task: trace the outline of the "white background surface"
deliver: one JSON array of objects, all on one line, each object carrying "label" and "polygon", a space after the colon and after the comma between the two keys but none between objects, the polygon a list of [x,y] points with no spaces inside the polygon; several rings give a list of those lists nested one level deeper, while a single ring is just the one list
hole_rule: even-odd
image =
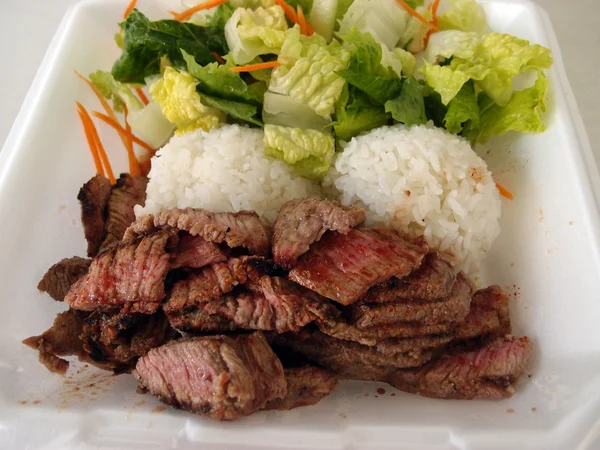
[{"label": "white background surface", "polygon": [[[0,0],[0,53],[2,60],[2,70],[0,70],[0,144],[4,143],[49,44],[67,8],[78,0]],[[600,2],[596,0],[537,0],[538,4],[544,8],[549,14],[560,44],[568,76],[589,135],[596,162],[600,163],[600,85]],[[143,8],[144,2],[153,0],[139,0],[139,5]]]}]

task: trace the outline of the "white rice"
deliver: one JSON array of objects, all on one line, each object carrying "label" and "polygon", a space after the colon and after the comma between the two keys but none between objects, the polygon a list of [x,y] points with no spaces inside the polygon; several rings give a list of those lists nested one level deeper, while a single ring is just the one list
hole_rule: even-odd
[{"label": "white rice", "polygon": [[378,225],[389,226],[414,235],[423,235],[432,248],[450,252],[455,256],[459,267],[468,272],[474,272],[500,231],[499,221],[501,210],[501,202],[494,182],[485,162],[476,155],[467,141],[432,126],[417,126],[410,128],[400,125],[379,128],[351,140],[337,158],[324,183],[327,189],[335,188],[343,204],[359,203],[367,209],[368,225]]},{"label": "white rice", "polygon": [[266,219],[273,221],[284,202],[297,197],[321,196],[320,185],[294,174],[291,167],[282,161],[270,159],[264,155],[263,134],[261,130],[235,125],[226,125],[218,129],[207,132],[200,130],[180,136],[175,136],[159,151],[152,161],[145,207],[136,206],[136,216],[156,212],[162,209],[191,207],[208,209],[215,212],[228,212],[244,210],[253,210]]}]

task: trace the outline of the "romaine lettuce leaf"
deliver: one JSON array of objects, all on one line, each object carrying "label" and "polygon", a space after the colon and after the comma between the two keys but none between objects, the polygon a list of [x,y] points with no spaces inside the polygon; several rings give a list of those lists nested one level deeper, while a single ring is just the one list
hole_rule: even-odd
[{"label": "romaine lettuce leaf", "polygon": [[469,122],[469,128],[478,128],[479,122],[480,111],[472,80],[463,85],[463,86],[457,95],[449,102],[447,111],[444,118],[444,127],[450,132],[456,134],[460,133],[463,129],[463,125]]},{"label": "romaine lettuce leaf", "polygon": [[333,124],[333,128],[337,139],[348,141],[353,137],[359,134],[384,125],[388,123],[390,116],[381,105],[374,102],[365,94],[353,87],[346,86],[343,91],[341,96],[336,105],[336,120]]},{"label": "romaine lettuce leaf", "polygon": [[120,58],[114,63],[111,73],[117,81],[129,83],[144,83],[144,79],[149,76],[161,73],[161,58],[166,57],[175,68],[183,68],[185,64],[180,49],[184,50],[190,54],[202,65],[215,61],[210,52],[216,52],[221,55],[225,54],[229,51],[222,29],[215,27],[201,27],[194,24],[169,20],[151,21],[135,8],[120,26],[124,31],[124,48]]},{"label": "romaine lettuce leaf", "polygon": [[181,72],[169,66],[159,81],[150,86],[150,94],[153,100],[161,106],[162,112],[166,119],[177,127],[176,134],[181,134],[201,128],[207,131],[218,126],[225,121],[225,114],[218,109],[208,107],[202,104],[200,97],[196,90],[197,81],[188,72]]},{"label": "romaine lettuce leaf", "polygon": [[487,94],[480,94],[479,105],[481,111],[479,127],[469,130],[466,136],[473,141],[484,143],[491,137],[503,135],[509,131],[532,132],[539,133],[545,131],[546,127],[542,119],[542,113],[546,111],[545,99],[549,86],[549,81],[542,71],[539,71],[537,80],[532,87],[514,93],[508,103],[504,107],[497,105]]},{"label": "romaine lettuce leaf", "polygon": [[268,8],[276,4],[275,0],[229,0],[229,2],[233,8],[246,8],[255,9],[260,7],[264,8]]},{"label": "romaine lettuce leaf", "polygon": [[330,120],[319,115],[307,104],[287,95],[282,95],[271,92],[266,92],[264,96],[263,113],[263,120],[265,124],[270,124],[305,129],[322,130],[330,124]]},{"label": "romaine lettuce leaf", "polygon": [[243,8],[237,8],[225,26],[225,35],[232,59],[238,65],[247,64],[259,55],[268,54],[278,54],[285,38],[288,27],[284,11],[280,6],[275,5],[268,8],[259,7],[255,10]]},{"label": "romaine lettuce leaf", "polygon": [[314,5],[308,18],[309,22],[312,26],[315,32],[319,34],[325,38],[327,42],[330,42],[333,36],[336,20],[336,16],[338,8],[338,0],[318,0]]},{"label": "romaine lettuce leaf", "polygon": [[127,106],[128,111],[135,111],[143,108],[143,103],[135,96],[130,87],[122,83],[116,81],[110,72],[106,72],[99,70],[90,74],[89,77],[90,81],[95,85],[104,97],[113,102],[113,109],[118,112],[122,112],[124,110],[123,105]]},{"label": "romaine lettuce leaf", "polygon": [[434,65],[439,57],[447,58],[456,57],[467,60],[472,59],[480,39],[477,33],[454,30],[436,32],[431,35],[428,45],[424,53],[424,59]]},{"label": "romaine lettuce leaf", "polygon": [[296,26],[286,32],[286,38],[282,46],[278,59],[280,66],[273,70],[268,92],[282,95],[286,95],[310,106],[317,114],[326,119],[330,118],[345,82],[337,73],[346,67],[349,59],[349,54],[337,40],[327,44],[324,38],[315,33],[309,37],[301,35],[299,27]]},{"label": "romaine lettuce leaf", "polygon": [[293,166],[297,173],[307,178],[319,180],[326,175],[332,162],[335,151],[333,136],[316,130],[306,130],[267,124],[264,130],[265,153],[269,156],[280,159]]},{"label": "romaine lettuce leaf", "polygon": [[226,99],[209,95],[203,94],[200,97],[203,104],[221,111],[227,114],[237,121],[247,122],[261,127],[263,124],[259,117],[260,110],[258,106],[252,104],[236,101]]},{"label": "romaine lettuce leaf", "polygon": [[399,95],[385,103],[385,111],[391,113],[393,119],[399,122],[406,124],[407,126],[423,124],[427,122],[424,100],[420,85],[415,78],[405,78],[402,83],[401,89]]},{"label": "romaine lettuce leaf", "polygon": [[487,25],[484,11],[481,5],[475,0],[449,0],[450,11],[438,15],[438,26],[440,30],[454,29],[469,32],[483,33]]},{"label": "romaine lettuce leaf", "polygon": [[408,76],[412,76],[416,68],[417,61],[414,55],[407,51],[401,48],[394,48],[393,52],[400,62],[401,66],[401,71],[403,75]]}]

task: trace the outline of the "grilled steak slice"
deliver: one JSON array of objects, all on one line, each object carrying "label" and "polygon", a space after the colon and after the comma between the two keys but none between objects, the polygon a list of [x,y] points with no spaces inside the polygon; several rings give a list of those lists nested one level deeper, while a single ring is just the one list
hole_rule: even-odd
[{"label": "grilled steak slice", "polygon": [[140,312],[151,313],[155,312],[165,295],[164,288],[164,283],[168,268],[169,256],[164,249],[169,237],[167,232],[162,231],[152,235],[139,237],[134,241],[120,244],[94,259],[86,276],[79,279],[72,287],[64,299],[72,308],[89,311],[97,309],[105,310],[127,305],[127,312]]},{"label": "grilled steak slice", "polygon": [[146,198],[146,187],[148,182],[148,178],[144,176],[133,177],[128,174],[121,174],[116,184],[113,188],[107,205],[106,226],[106,235],[100,248],[100,252],[104,251],[116,243],[121,241],[126,230],[135,219],[134,206],[138,204],[143,206]]},{"label": "grilled steak slice", "polygon": [[216,300],[204,303],[199,307],[206,313],[221,316],[233,322],[241,329],[283,332],[297,331],[309,323],[317,319],[331,319],[337,317],[338,311],[329,301],[315,293],[284,278],[276,277],[262,276],[259,280],[252,282],[232,295],[226,295]]},{"label": "grilled steak slice", "polygon": [[64,375],[69,367],[69,362],[59,356],[66,356],[75,355],[83,357],[86,353],[84,351],[82,342],[79,338],[82,330],[85,313],[70,309],[57,315],[51,328],[39,336],[33,336],[24,340],[23,343],[39,351],[39,359],[50,371]]},{"label": "grilled steak slice", "polygon": [[287,384],[287,394],[282,398],[273,400],[267,403],[265,409],[278,410],[289,410],[297,407],[313,405],[317,403],[324,397],[328,395],[338,387],[338,380],[328,372],[316,367],[308,366],[304,366],[306,367],[285,369],[284,371]]},{"label": "grilled steak slice", "polygon": [[119,373],[127,372],[133,369],[138,359],[152,349],[161,345],[172,336],[166,318],[160,311],[156,314],[151,315],[141,314],[106,314],[99,311],[93,311],[84,321],[80,337],[85,351],[93,363],[99,367]]},{"label": "grilled steak slice", "polygon": [[442,347],[453,340],[453,334],[448,334],[433,336],[426,336],[410,338],[391,338],[380,341],[374,347],[378,352],[384,355],[393,355],[399,353],[415,352],[422,349],[432,349]]},{"label": "grilled steak slice", "polygon": [[164,210],[154,214],[144,216],[136,220],[130,227],[125,234],[124,240],[129,240],[140,234],[153,232],[159,229],[186,231],[193,236],[200,236],[209,242],[226,243],[230,248],[241,247],[247,248],[251,254],[267,256],[270,252],[269,231],[255,212],[243,211],[235,213],[214,213],[201,209],[185,208],[187,209],[178,209]]},{"label": "grilled steak slice", "polygon": [[394,276],[401,278],[407,275],[419,266],[428,249],[423,239],[412,242],[408,241],[394,231],[385,229],[353,229],[345,235],[335,232],[327,232],[321,240],[313,244],[308,252],[300,257],[296,266],[289,272],[290,279],[324,296],[344,305],[352,304],[372,286]]},{"label": "grilled steak slice", "polygon": [[63,301],[65,296],[71,287],[76,281],[87,273],[92,260],[75,256],[70,258],[65,258],[52,266],[45,274],[37,286],[38,290],[48,293],[55,301]]},{"label": "grilled steak slice", "polygon": [[318,331],[311,331],[305,329],[296,334],[288,333],[275,337],[274,342],[278,345],[287,346],[294,351],[303,355],[323,367],[335,371],[344,366],[356,364],[381,366],[400,368],[418,367],[429,361],[433,356],[431,352],[418,350],[410,353],[396,353],[392,355],[385,355],[379,352],[375,348],[362,345],[358,343],[333,338]]},{"label": "grilled steak slice", "polygon": [[496,285],[493,285],[487,288],[479,290],[474,294],[472,301],[473,306],[481,309],[494,311],[497,313],[499,324],[499,328],[498,333],[501,335],[511,334],[511,326],[509,314],[509,298],[500,287]]},{"label": "grilled steak slice", "polygon": [[287,391],[283,368],[262,334],[258,332],[247,335],[198,337],[173,341],[152,350],[138,361],[134,374],[141,389],[148,390],[162,401],[175,407],[187,410],[219,420],[232,420],[240,416],[248,415],[265,407],[269,401],[285,397]]},{"label": "grilled steak slice", "polygon": [[431,301],[447,298],[451,293],[456,277],[456,271],[450,257],[443,253],[430,253],[423,260],[422,264],[415,272],[402,279],[393,278],[370,289],[365,296],[356,303],[360,304],[406,301],[417,299]]},{"label": "grilled steak slice", "polygon": [[225,318],[215,315],[211,315],[196,307],[191,307],[177,311],[173,311],[166,313],[170,326],[178,331],[190,333],[197,333],[197,332],[214,334],[215,333],[224,333],[233,331],[238,328],[234,322]]},{"label": "grilled steak slice", "polygon": [[450,355],[446,355],[437,360],[419,369],[394,371],[387,380],[390,384],[400,390],[429,397],[451,399],[501,399],[511,397],[514,392],[514,384],[522,373],[531,353],[531,341],[526,337],[519,338],[511,336],[497,339],[478,349],[471,351],[460,351]]},{"label": "grilled steak slice", "polygon": [[308,251],[311,244],[319,240],[326,231],[330,230],[345,234],[365,220],[365,210],[352,205],[348,207],[341,206],[338,202],[334,201],[311,198],[298,198],[287,202],[283,205],[273,227],[273,238],[272,251],[275,262],[283,267],[290,269],[295,265],[298,257]]},{"label": "grilled steak slice", "polygon": [[81,206],[81,219],[87,244],[87,255],[93,257],[97,255],[106,233],[105,227],[106,215],[106,208],[112,191],[112,187],[109,179],[101,175],[96,175],[83,185],[78,194],[77,198]]},{"label": "grilled steak slice", "polygon": [[220,247],[217,243],[207,241],[203,238],[198,236],[192,236],[187,233],[183,233],[180,237],[175,251],[171,253],[171,261],[170,265],[171,269],[184,267],[189,268],[200,268],[208,265],[227,261],[229,251]]},{"label": "grilled steak slice", "polygon": [[458,275],[449,298],[440,301],[424,302],[399,302],[380,304],[373,304],[353,305],[350,312],[352,322],[357,328],[362,329],[378,325],[402,322],[413,322],[425,325],[432,325],[438,323],[455,323],[462,322],[469,312],[471,300],[473,294],[470,284],[462,273]]}]

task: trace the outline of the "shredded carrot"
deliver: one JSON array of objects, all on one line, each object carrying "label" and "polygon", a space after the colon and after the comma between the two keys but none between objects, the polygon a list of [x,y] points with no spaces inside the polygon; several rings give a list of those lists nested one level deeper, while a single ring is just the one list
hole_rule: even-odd
[{"label": "shredded carrot", "polygon": [[86,126],[90,131],[100,158],[105,169],[111,184],[115,184],[116,182],[110,163],[104,148],[99,137],[97,130],[89,114],[85,108],[80,102],[76,102],[81,114],[82,120],[86,122]]},{"label": "shredded carrot", "polygon": [[274,68],[279,66],[279,63],[276,61],[271,61],[269,62],[260,63],[256,64],[252,64],[244,66],[240,66],[232,67],[231,70],[235,72],[249,72],[257,70],[265,69],[270,68]]},{"label": "shredded carrot", "polygon": [[144,105],[148,105],[149,103],[149,101],[147,97],[141,88],[136,88],[135,90],[138,96]]},{"label": "shredded carrot", "polygon": [[[119,122],[114,120],[108,116],[97,111],[93,111],[92,114],[96,117],[101,120],[114,129],[118,132],[122,139],[127,138],[126,129],[123,128]],[[146,150],[152,155],[157,151],[148,144],[133,134],[132,135],[133,142],[139,145]]]},{"label": "shredded carrot", "polygon": [[314,29],[312,25],[307,21],[307,28],[308,36],[312,36],[314,33]]},{"label": "shredded carrot", "polygon": [[84,81],[91,88],[98,98],[109,117],[110,117],[117,122],[117,117],[110,105],[106,99],[98,89],[90,80],[86,78],[77,71],[75,71],[76,75]]},{"label": "shredded carrot", "polygon": [[501,195],[509,200],[513,200],[514,199],[514,195],[513,194],[498,183],[496,183],[496,186],[500,194]]},{"label": "shredded carrot", "polygon": [[299,23],[301,34],[306,35],[308,34],[308,30],[306,20],[302,8],[298,3],[296,14],[297,12],[298,25]]},{"label": "shredded carrot", "polygon": [[181,22],[186,20],[190,18],[194,14],[199,11],[212,8],[221,5],[229,0],[209,0],[209,1],[199,4],[180,13],[172,12],[174,11],[168,11],[173,15],[174,19]]},{"label": "shredded carrot", "polygon": [[426,19],[420,14],[411,7],[403,0],[395,0],[402,6],[403,6],[406,11],[424,24],[430,27],[436,31],[438,31],[438,29],[436,25],[430,22]]},{"label": "shredded carrot", "polygon": [[298,23],[298,19],[296,13],[296,11],[290,5],[285,2],[285,0],[275,0],[275,1],[284,11],[289,20],[295,24]]},{"label": "shredded carrot", "polygon": [[432,16],[432,22],[437,28],[438,23],[437,12],[439,7],[440,1],[441,0],[434,0],[434,2],[432,4],[432,10],[431,8]]},{"label": "shredded carrot", "polygon": [[140,163],[140,169],[143,175],[146,176],[149,174],[151,167],[151,160],[149,157],[148,159]]},{"label": "shredded carrot", "polygon": [[86,137],[93,159],[96,170],[99,175],[105,176],[105,174],[95,143],[93,136],[88,123],[84,118],[82,112],[78,109],[78,114],[82,123]]},{"label": "shredded carrot", "polygon": [[126,19],[136,6],[137,0],[131,0],[131,1],[128,6],[124,13],[123,18]]},{"label": "shredded carrot", "polygon": [[125,145],[128,156],[129,166],[129,172],[131,176],[139,176],[141,172],[138,160],[134,152],[133,143],[133,136],[130,125],[128,122],[128,111],[126,105],[124,108],[125,130],[127,139],[126,140],[126,145]]},{"label": "shredded carrot", "polygon": [[211,54],[216,61],[220,64],[226,64],[226,61],[216,52],[211,52]]}]

